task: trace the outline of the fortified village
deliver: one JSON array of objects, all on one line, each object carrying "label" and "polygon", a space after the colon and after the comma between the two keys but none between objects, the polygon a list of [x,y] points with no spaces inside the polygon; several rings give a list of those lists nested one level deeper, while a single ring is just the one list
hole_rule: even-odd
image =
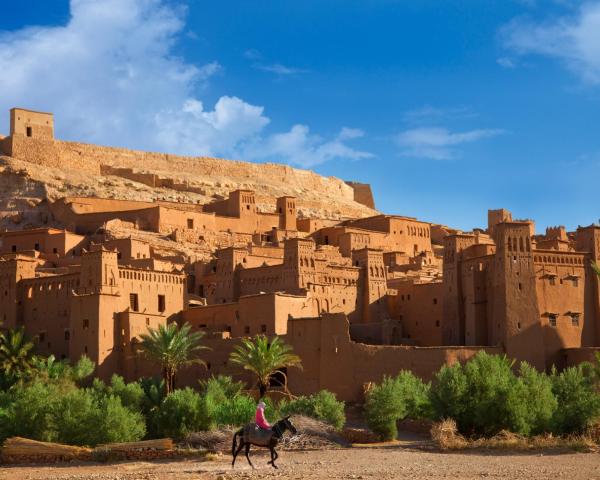
[{"label": "fortified village", "polygon": [[483,350],[527,361],[541,370],[570,365],[589,359],[600,344],[600,292],[591,262],[600,260],[600,227],[592,225],[569,232],[559,225],[537,236],[533,220],[515,220],[507,210],[489,210],[487,227],[466,232],[408,217],[382,214],[376,211],[370,187],[284,166],[149,153],[55,140],[52,114],[13,108],[10,112],[10,135],[0,138],[0,315],[3,328],[23,327],[37,342],[39,352],[75,360],[85,354],[98,364],[97,374],[105,379],[116,372],[131,380],[156,373],[156,368],[135,353],[140,334],[167,322],[186,322],[205,333],[207,367],[189,367],[178,380],[182,385],[216,373],[240,376],[228,363],[229,354],[241,337],[261,334],[282,336],[301,357],[304,369],[288,371],[290,389],[299,395],[327,388],[343,400],[360,400],[364,385],[405,368],[427,379],[444,363],[463,361]]}]

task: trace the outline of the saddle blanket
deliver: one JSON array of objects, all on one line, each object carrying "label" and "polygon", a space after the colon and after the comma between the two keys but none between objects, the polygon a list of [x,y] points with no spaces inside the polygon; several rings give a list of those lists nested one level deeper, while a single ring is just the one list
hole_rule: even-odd
[{"label": "saddle blanket", "polygon": [[273,434],[273,430],[266,430],[259,427],[255,424],[249,424],[244,427],[243,436],[244,442],[249,443],[260,446],[268,446]]}]

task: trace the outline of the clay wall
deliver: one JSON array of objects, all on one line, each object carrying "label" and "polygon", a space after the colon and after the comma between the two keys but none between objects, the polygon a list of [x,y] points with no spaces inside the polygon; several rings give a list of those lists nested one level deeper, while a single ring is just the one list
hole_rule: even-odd
[{"label": "clay wall", "polygon": [[79,254],[82,248],[87,245],[87,241],[85,237],[62,230],[52,229],[31,229],[33,230],[14,231],[4,232],[0,233],[0,253],[10,253],[28,251],[37,251],[47,255],[64,257]]},{"label": "clay wall", "polygon": [[[461,263],[459,268],[463,301],[462,310],[464,317],[465,345],[494,345],[499,341],[493,338],[492,332],[497,328],[497,318],[495,321],[493,307],[494,303],[495,287],[493,283],[495,263],[494,255],[473,256],[474,251],[482,253],[481,245],[473,245],[465,250],[465,258]],[[493,326],[496,320],[496,327]]]},{"label": "clay wall", "polygon": [[148,243],[138,240],[130,238],[122,238],[120,239],[114,239],[103,242],[103,244],[108,250],[117,250],[117,257],[119,260],[142,259],[149,259],[151,255],[150,245]]},{"label": "clay wall", "polygon": [[52,354],[58,359],[70,358],[70,350],[71,328],[70,322],[71,308],[71,291],[77,287],[79,279],[78,273],[52,276],[31,278],[20,282],[19,289],[19,299],[23,305],[20,314],[20,321],[28,334],[36,340],[36,350],[39,354],[46,355]]},{"label": "clay wall", "polygon": [[352,187],[354,191],[354,200],[370,208],[375,209],[375,204],[373,196],[370,185],[362,183],[347,181],[346,183]]},{"label": "clay wall", "polygon": [[39,112],[17,108],[10,109],[10,136],[22,136],[36,138],[53,139],[54,135],[54,127],[53,116],[51,113]]},{"label": "clay wall", "polygon": [[228,332],[232,338],[259,334],[276,335],[286,335],[289,316],[294,317],[311,316],[316,313],[307,297],[289,295],[281,293],[267,293],[257,295],[241,296],[238,302],[190,308],[181,313],[183,320],[190,323],[195,329],[204,329],[210,332]]},{"label": "clay wall", "polygon": [[297,227],[299,231],[308,233],[312,233],[322,228],[330,227],[340,222],[336,220],[323,219],[313,218],[297,218]]},{"label": "clay wall", "polygon": [[540,320],[544,333],[545,353],[548,365],[554,364],[558,365],[562,363],[561,350],[565,348],[584,347],[593,346],[595,341],[594,308],[593,297],[589,294],[593,289],[592,283],[595,279],[588,276],[586,271],[589,261],[585,254],[552,251],[534,250],[534,257],[536,276],[536,286],[539,309],[541,316]]},{"label": "clay wall", "polygon": [[0,328],[15,328],[18,324],[23,306],[23,299],[20,293],[21,283],[26,279],[33,278],[38,262],[32,258],[19,255],[12,256],[0,257]]},{"label": "clay wall", "polygon": [[385,241],[386,245],[393,245],[392,250],[402,251],[411,255],[415,255],[424,251],[432,251],[430,224],[409,218],[381,215],[372,217],[362,218],[345,222],[345,225],[387,233],[388,234]]},{"label": "clay wall", "polygon": [[288,370],[290,390],[296,394],[307,394],[323,389],[328,389],[337,395],[340,400],[363,402],[363,386],[371,382],[380,382],[384,375],[396,375],[402,370],[409,370],[426,380],[431,379],[441,366],[459,361],[464,362],[482,350],[497,354],[502,353],[501,349],[489,347],[485,348],[471,347],[431,347],[377,346],[360,344],[350,341],[348,321],[340,313],[311,319],[294,319],[289,322],[287,340],[302,359],[303,370],[293,369]]},{"label": "clay wall", "polygon": [[394,287],[396,294],[387,296],[388,308],[391,317],[400,321],[402,326],[402,334],[403,338],[409,339],[419,346],[438,346],[443,345],[441,324],[443,315],[443,282],[427,283],[416,283],[412,281],[395,282]]}]

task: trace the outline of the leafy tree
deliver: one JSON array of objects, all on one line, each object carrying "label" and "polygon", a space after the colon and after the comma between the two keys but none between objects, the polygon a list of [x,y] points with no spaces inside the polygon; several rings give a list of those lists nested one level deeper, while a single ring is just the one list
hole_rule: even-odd
[{"label": "leafy tree", "polygon": [[33,354],[34,344],[26,335],[23,327],[16,329],[9,329],[8,331],[0,333],[0,369],[2,373],[2,379],[5,387],[12,385],[17,380],[25,376],[31,371],[35,358]]},{"label": "leafy tree", "polygon": [[148,334],[141,334],[140,352],[161,365],[164,381],[166,396],[174,390],[175,378],[178,369],[182,367],[196,363],[205,364],[202,360],[194,356],[201,350],[209,348],[200,344],[204,332],[191,332],[191,326],[187,323],[179,328],[176,323],[170,323],[166,325],[161,325],[156,329],[148,328]]},{"label": "leafy tree", "polygon": [[274,374],[278,373],[286,377],[282,369],[286,367],[292,367],[302,368],[300,357],[292,352],[292,347],[286,344],[278,337],[270,339],[264,335],[259,335],[251,339],[247,338],[242,339],[242,343],[236,347],[230,356],[230,361],[248,371],[252,372],[256,377],[261,399],[268,390],[271,378]]}]

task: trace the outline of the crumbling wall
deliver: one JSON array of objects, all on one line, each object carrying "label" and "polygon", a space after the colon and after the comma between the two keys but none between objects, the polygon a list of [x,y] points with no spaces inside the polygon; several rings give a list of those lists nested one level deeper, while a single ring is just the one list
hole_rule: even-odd
[{"label": "crumbling wall", "polygon": [[375,204],[374,199],[370,185],[362,183],[347,181],[346,183],[353,188],[354,193],[354,197],[353,197],[355,201],[364,205],[370,208],[375,209]]}]

